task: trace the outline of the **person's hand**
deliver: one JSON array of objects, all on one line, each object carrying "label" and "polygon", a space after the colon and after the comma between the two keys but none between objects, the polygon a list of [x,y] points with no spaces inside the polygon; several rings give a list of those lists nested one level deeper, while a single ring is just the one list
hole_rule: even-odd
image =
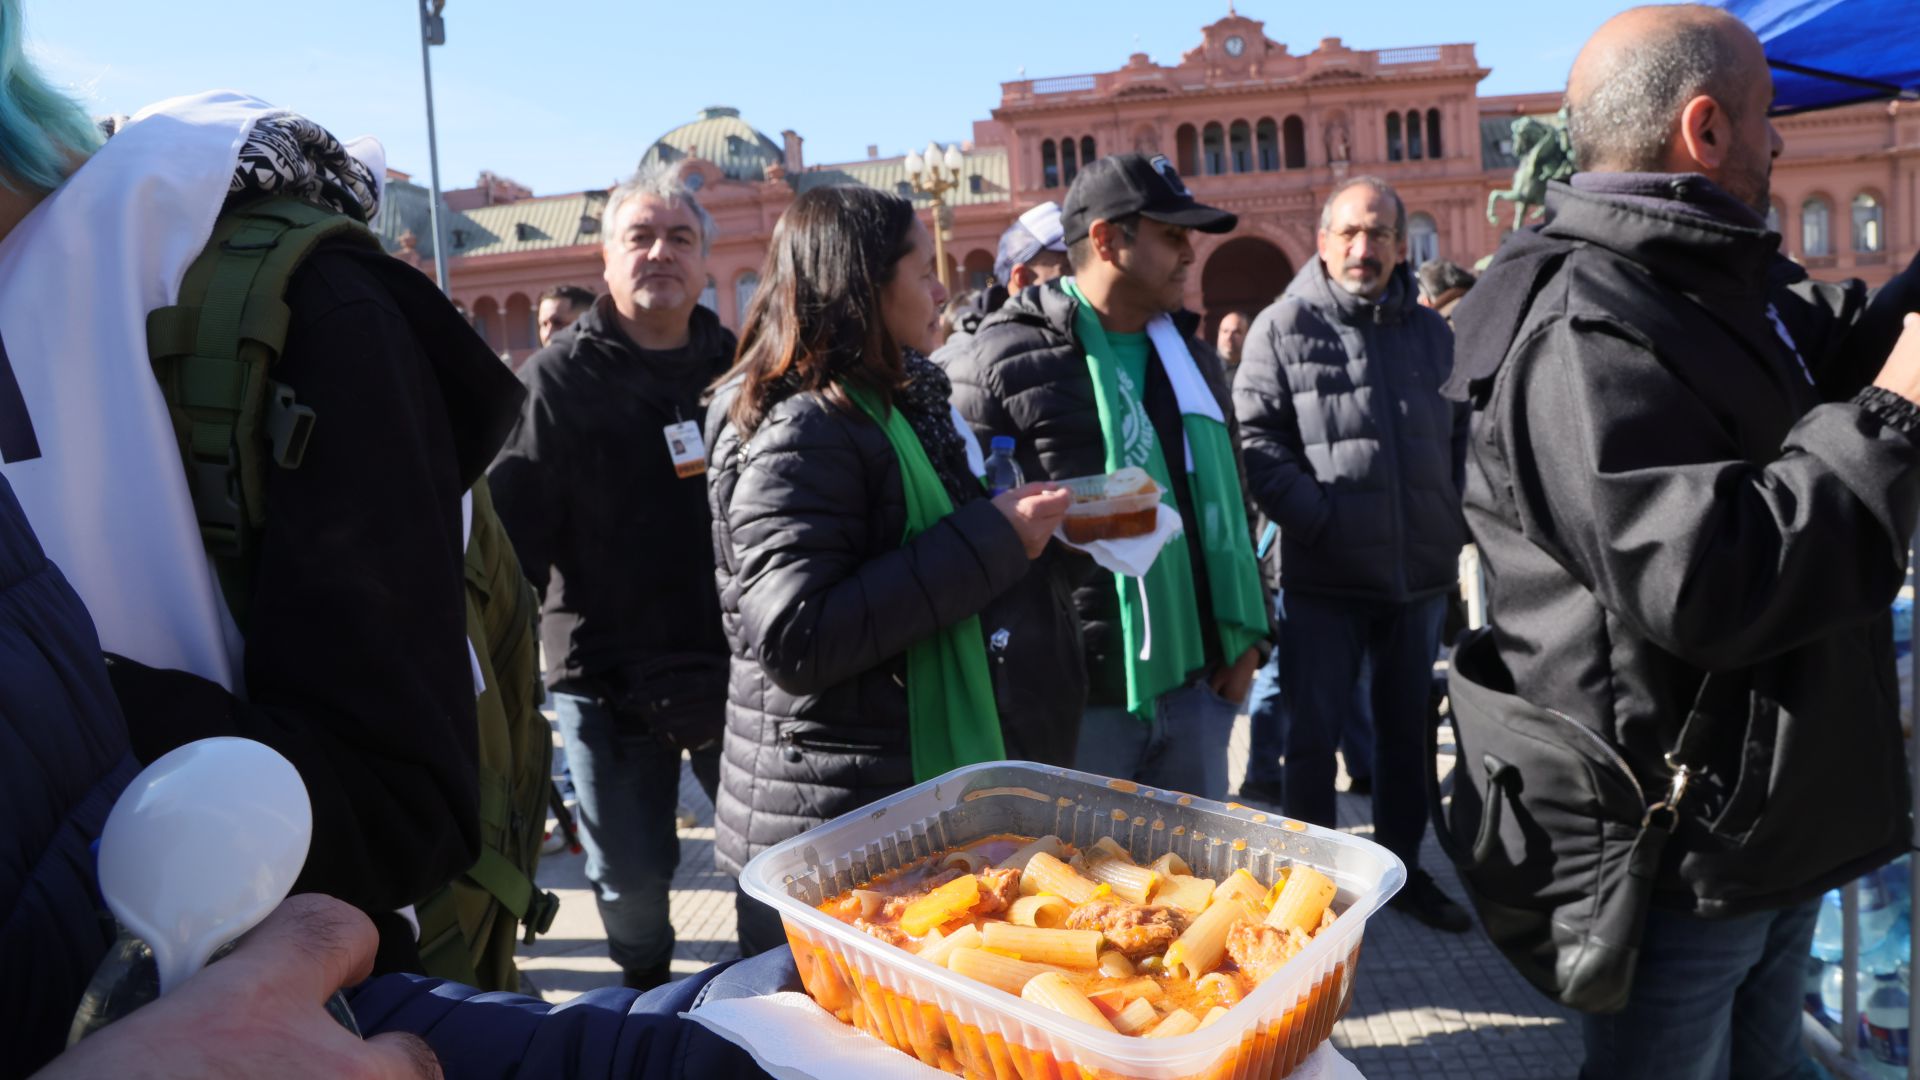
[{"label": "person's hand", "polygon": [[1260,652],[1257,646],[1248,649],[1232,664],[1219,667],[1208,677],[1210,686],[1217,695],[1228,702],[1244,703],[1250,691],[1252,682],[1261,663]]},{"label": "person's hand", "polygon": [[308,894],[287,899],[229,955],[206,968],[167,995],[112,1024],[67,1051],[36,1075],[36,1080],[101,1077],[362,1078],[369,1080],[432,1080],[443,1076],[433,1051],[417,1036],[389,1033],[362,1042],[323,1011],[326,1000],[340,988],[358,983],[370,973],[377,944],[376,930],[360,911],[327,896]]},{"label": "person's hand", "polygon": [[1920,406],[1920,314],[1910,313],[1904,317],[1903,331],[1875,380],[1873,385],[1896,394]]},{"label": "person's hand", "polygon": [[1052,533],[1059,526],[1072,502],[1071,492],[1067,488],[1040,482],[1033,482],[1005,492],[993,498],[992,502],[1008,520],[1019,535],[1029,559],[1037,558],[1044,550]]}]

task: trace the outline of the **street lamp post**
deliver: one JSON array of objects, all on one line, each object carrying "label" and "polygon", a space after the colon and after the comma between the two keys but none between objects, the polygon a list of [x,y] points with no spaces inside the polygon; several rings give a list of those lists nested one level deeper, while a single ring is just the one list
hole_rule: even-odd
[{"label": "street lamp post", "polygon": [[441,192],[437,158],[437,149],[429,51],[431,46],[445,44],[445,30],[442,16],[445,0],[417,0],[419,7],[430,170],[430,225],[433,236],[433,254],[436,283],[443,293],[448,291],[444,237],[440,217]]},{"label": "street lamp post", "polygon": [[945,251],[946,227],[942,221],[946,194],[958,186],[964,159],[957,145],[950,145],[942,152],[936,142],[930,142],[924,152],[910,151],[906,158],[905,165],[913,190],[929,197],[933,210],[935,250],[937,272],[943,288],[951,292],[952,286]]}]

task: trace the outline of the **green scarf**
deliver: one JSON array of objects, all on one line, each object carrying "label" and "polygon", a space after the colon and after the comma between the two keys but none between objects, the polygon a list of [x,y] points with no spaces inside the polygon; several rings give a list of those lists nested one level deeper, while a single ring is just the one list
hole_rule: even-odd
[{"label": "green scarf", "polygon": [[[1190,494],[1199,521],[1182,523],[1200,538],[1216,630],[1225,662],[1232,663],[1269,633],[1266,594],[1255,561],[1232,442],[1226,425],[1207,416],[1182,413],[1183,432],[1193,458],[1188,475]],[[1159,696],[1184,685],[1191,674],[1205,668],[1206,658],[1189,545],[1182,539],[1166,544],[1144,579],[1115,575],[1126,651],[1128,710],[1145,717]],[[1128,466],[1142,467],[1164,489],[1167,504],[1175,502],[1167,464],[1144,407],[1145,374],[1124,371],[1095,310],[1070,279],[1063,286],[1077,302],[1076,328],[1093,383],[1109,472]]]},{"label": "green scarf", "polygon": [[[908,648],[906,686],[909,709],[911,757],[915,782],[921,782],[968,764],[1004,759],[1005,755],[981,625],[975,614]],[[842,382],[846,394],[883,429],[899,462],[906,507],[905,544],[954,511],[953,504],[916,434],[899,409],[884,407],[872,391]]]}]

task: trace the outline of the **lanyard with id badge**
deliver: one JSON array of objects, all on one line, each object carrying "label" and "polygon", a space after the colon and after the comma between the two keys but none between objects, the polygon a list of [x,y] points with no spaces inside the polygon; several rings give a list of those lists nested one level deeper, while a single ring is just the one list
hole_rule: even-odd
[{"label": "lanyard with id badge", "polygon": [[665,426],[664,433],[671,459],[677,475],[682,479],[703,475],[706,471],[705,451],[702,433],[698,422],[685,420]]}]

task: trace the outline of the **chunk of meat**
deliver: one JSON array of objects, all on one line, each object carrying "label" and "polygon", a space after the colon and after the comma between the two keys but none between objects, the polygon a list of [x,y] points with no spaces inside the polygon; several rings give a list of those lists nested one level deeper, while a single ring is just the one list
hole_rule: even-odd
[{"label": "chunk of meat", "polygon": [[892,923],[870,923],[863,919],[854,919],[853,926],[882,941],[900,948],[911,949],[913,940],[904,930]]},{"label": "chunk of meat", "polygon": [[981,898],[973,909],[973,914],[981,917],[1005,912],[1019,896],[1021,870],[1017,868],[990,869],[979,872]]},{"label": "chunk of meat", "polygon": [[1078,905],[1069,915],[1064,925],[1069,929],[1092,929],[1101,931],[1109,945],[1135,961],[1163,951],[1187,928],[1189,918],[1183,911],[1169,907],[1142,905],[1107,899],[1097,899]]},{"label": "chunk of meat", "polygon": [[1276,969],[1299,953],[1309,939],[1300,931],[1282,931],[1268,925],[1242,923],[1229,932],[1226,947],[1229,955],[1252,984],[1258,984]]}]

